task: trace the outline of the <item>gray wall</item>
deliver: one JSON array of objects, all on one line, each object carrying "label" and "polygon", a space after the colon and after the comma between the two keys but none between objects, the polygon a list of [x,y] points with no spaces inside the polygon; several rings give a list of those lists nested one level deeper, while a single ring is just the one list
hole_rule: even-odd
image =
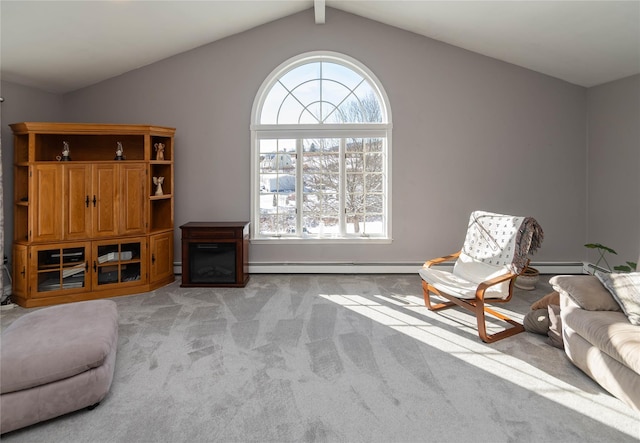
[{"label": "gray wall", "polygon": [[[587,93],[589,141],[588,146],[588,198],[587,237],[589,242],[601,243],[615,249],[618,255],[610,258],[611,267],[629,261],[636,261],[640,250],[640,74],[620,80],[591,88]],[[593,254],[589,257],[592,262],[598,258]]]},{"label": "gray wall", "polygon": [[[312,9],[179,55],[64,96],[66,120],[150,124],[176,126],[176,225],[199,220],[248,220],[250,216],[250,113],[258,88],[271,71],[286,59],[307,51],[328,50],[344,53],[364,63],[380,79],[389,97],[393,115],[393,244],[384,245],[252,245],[251,258],[252,263],[273,262],[347,261],[360,262],[420,262],[426,258],[455,251],[462,242],[469,212],[476,209],[535,216],[545,229],[545,242],[534,261],[573,261],[583,256],[586,212],[586,127],[585,120],[586,92],[584,88],[385,25],[329,8],[324,25],[315,25]],[[176,230],[176,248],[181,234]]]},{"label": "gray wall", "polygon": [[[274,68],[290,57],[312,50],[328,50],[345,53],[367,65],[383,83],[391,103],[394,121],[393,144],[393,243],[389,245],[352,246],[308,246],[252,245],[251,262],[345,261],[362,262],[416,262],[457,249],[461,242],[468,213],[476,208],[535,216],[545,229],[545,242],[533,261],[595,260],[582,245],[588,241],[607,244],[619,252],[616,264],[636,258],[640,252],[640,87],[640,75],[587,89],[401,30],[328,8],[326,25],[315,25],[311,9],[63,96],[59,96],[2,81],[2,147],[6,253],[10,252],[13,227],[11,203],[13,190],[11,135],[7,124],[22,121],[56,121],[146,123],[177,127],[176,188],[176,226],[192,220],[249,220],[250,208],[250,111],[258,87]],[[175,235],[177,257],[180,261],[180,229]]]},{"label": "gray wall", "polygon": [[3,81],[0,84],[0,95],[6,100],[1,104],[0,125],[0,140],[2,151],[2,162],[3,176],[1,192],[3,193],[5,255],[12,257],[13,225],[13,137],[9,124],[25,121],[57,121],[63,118],[62,109],[62,96],[55,94],[51,94],[27,87]]}]

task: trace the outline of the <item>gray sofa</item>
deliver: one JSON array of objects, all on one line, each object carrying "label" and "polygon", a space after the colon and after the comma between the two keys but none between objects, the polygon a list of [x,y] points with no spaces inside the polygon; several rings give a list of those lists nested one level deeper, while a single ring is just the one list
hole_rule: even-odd
[{"label": "gray sofa", "polygon": [[565,352],[569,359],[578,367],[609,392],[636,410],[640,411],[640,326],[632,324],[627,309],[622,309],[620,303],[596,276],[588,275],[555,276],[549,281],[560,294],[560,320]]}]

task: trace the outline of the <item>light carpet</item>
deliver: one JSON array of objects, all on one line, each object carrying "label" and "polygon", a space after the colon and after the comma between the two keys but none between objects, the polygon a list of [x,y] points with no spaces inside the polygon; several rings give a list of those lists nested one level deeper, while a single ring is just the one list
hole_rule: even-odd
[{"label": "light carpet", "polygon": [[[94,411],[84,410],[3,435],[2,441],[11,442],[632,442],[640,440],[639,415],[605,391],[570,363],[562,351],[547,344],[547,338],[525,332],[490,345],[480,342],[471,313],[455,309],[433,313],[423,306],[420,278],[416,275],[252,275],[247,288],[179,288],[179,281],[153,292],[116,298],[120,316],[117,363],[110,393]],[[544,275],[535,291],[517,290],[513,301],[502,308],[520,321],[532,303],[551,290]],[[29,310],[18,307],[1,313],[3,328]]]}]

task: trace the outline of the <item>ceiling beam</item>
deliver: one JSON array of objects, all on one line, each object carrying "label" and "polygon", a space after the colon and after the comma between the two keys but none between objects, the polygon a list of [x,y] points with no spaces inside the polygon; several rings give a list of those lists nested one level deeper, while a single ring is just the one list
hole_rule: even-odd
[{"label": "ceiling beam", "polygon": [[314,0],[315,24],[324,24],[325,22],[325,0]]}]

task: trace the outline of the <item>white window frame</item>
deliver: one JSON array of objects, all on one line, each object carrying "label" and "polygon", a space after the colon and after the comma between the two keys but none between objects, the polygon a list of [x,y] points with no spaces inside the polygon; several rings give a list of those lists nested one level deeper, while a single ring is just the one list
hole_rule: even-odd
[{"label": "white window frame", "polygon": [[[251,243],[283,243],[287,244],[298,243],[304,244],[317,243],[392,243],[391,209],[392,121],[388,97],[377,77],[365,65],[346,55],[328,51],[314,51],[293,57],[279,65],[263,82],[256,95],[253,105],[251,119]],[[381,235],[371,236],[359,235],[331,236],[323,237],[298,235],[276,236],[260,235],[258,225],[260,218],[260,191],[258,184],[260,173],[260,141],[264,139],[296,139],[298,147],[301,139],[314,138],[332,138],[345,139],[356,138],[384,138],[386,143],[384,173],[386,178],[385,185],[384,211],[385,217],[385,232]],[[319,61],[325,61],[343,65],[365,78],[374,89],[380,102],[382,123],[312,124],[261,124],[260,120],[264,102],[275,83],[286,73],[302,65]],[[297,170],[297,189],[302,189],[302,174]],[[300,221],[302,217],[298,217],[297,232],[300,232]],[[297,153],[302,153],[299,147]],[[300,169],[302,162],[298,162]]]}]

